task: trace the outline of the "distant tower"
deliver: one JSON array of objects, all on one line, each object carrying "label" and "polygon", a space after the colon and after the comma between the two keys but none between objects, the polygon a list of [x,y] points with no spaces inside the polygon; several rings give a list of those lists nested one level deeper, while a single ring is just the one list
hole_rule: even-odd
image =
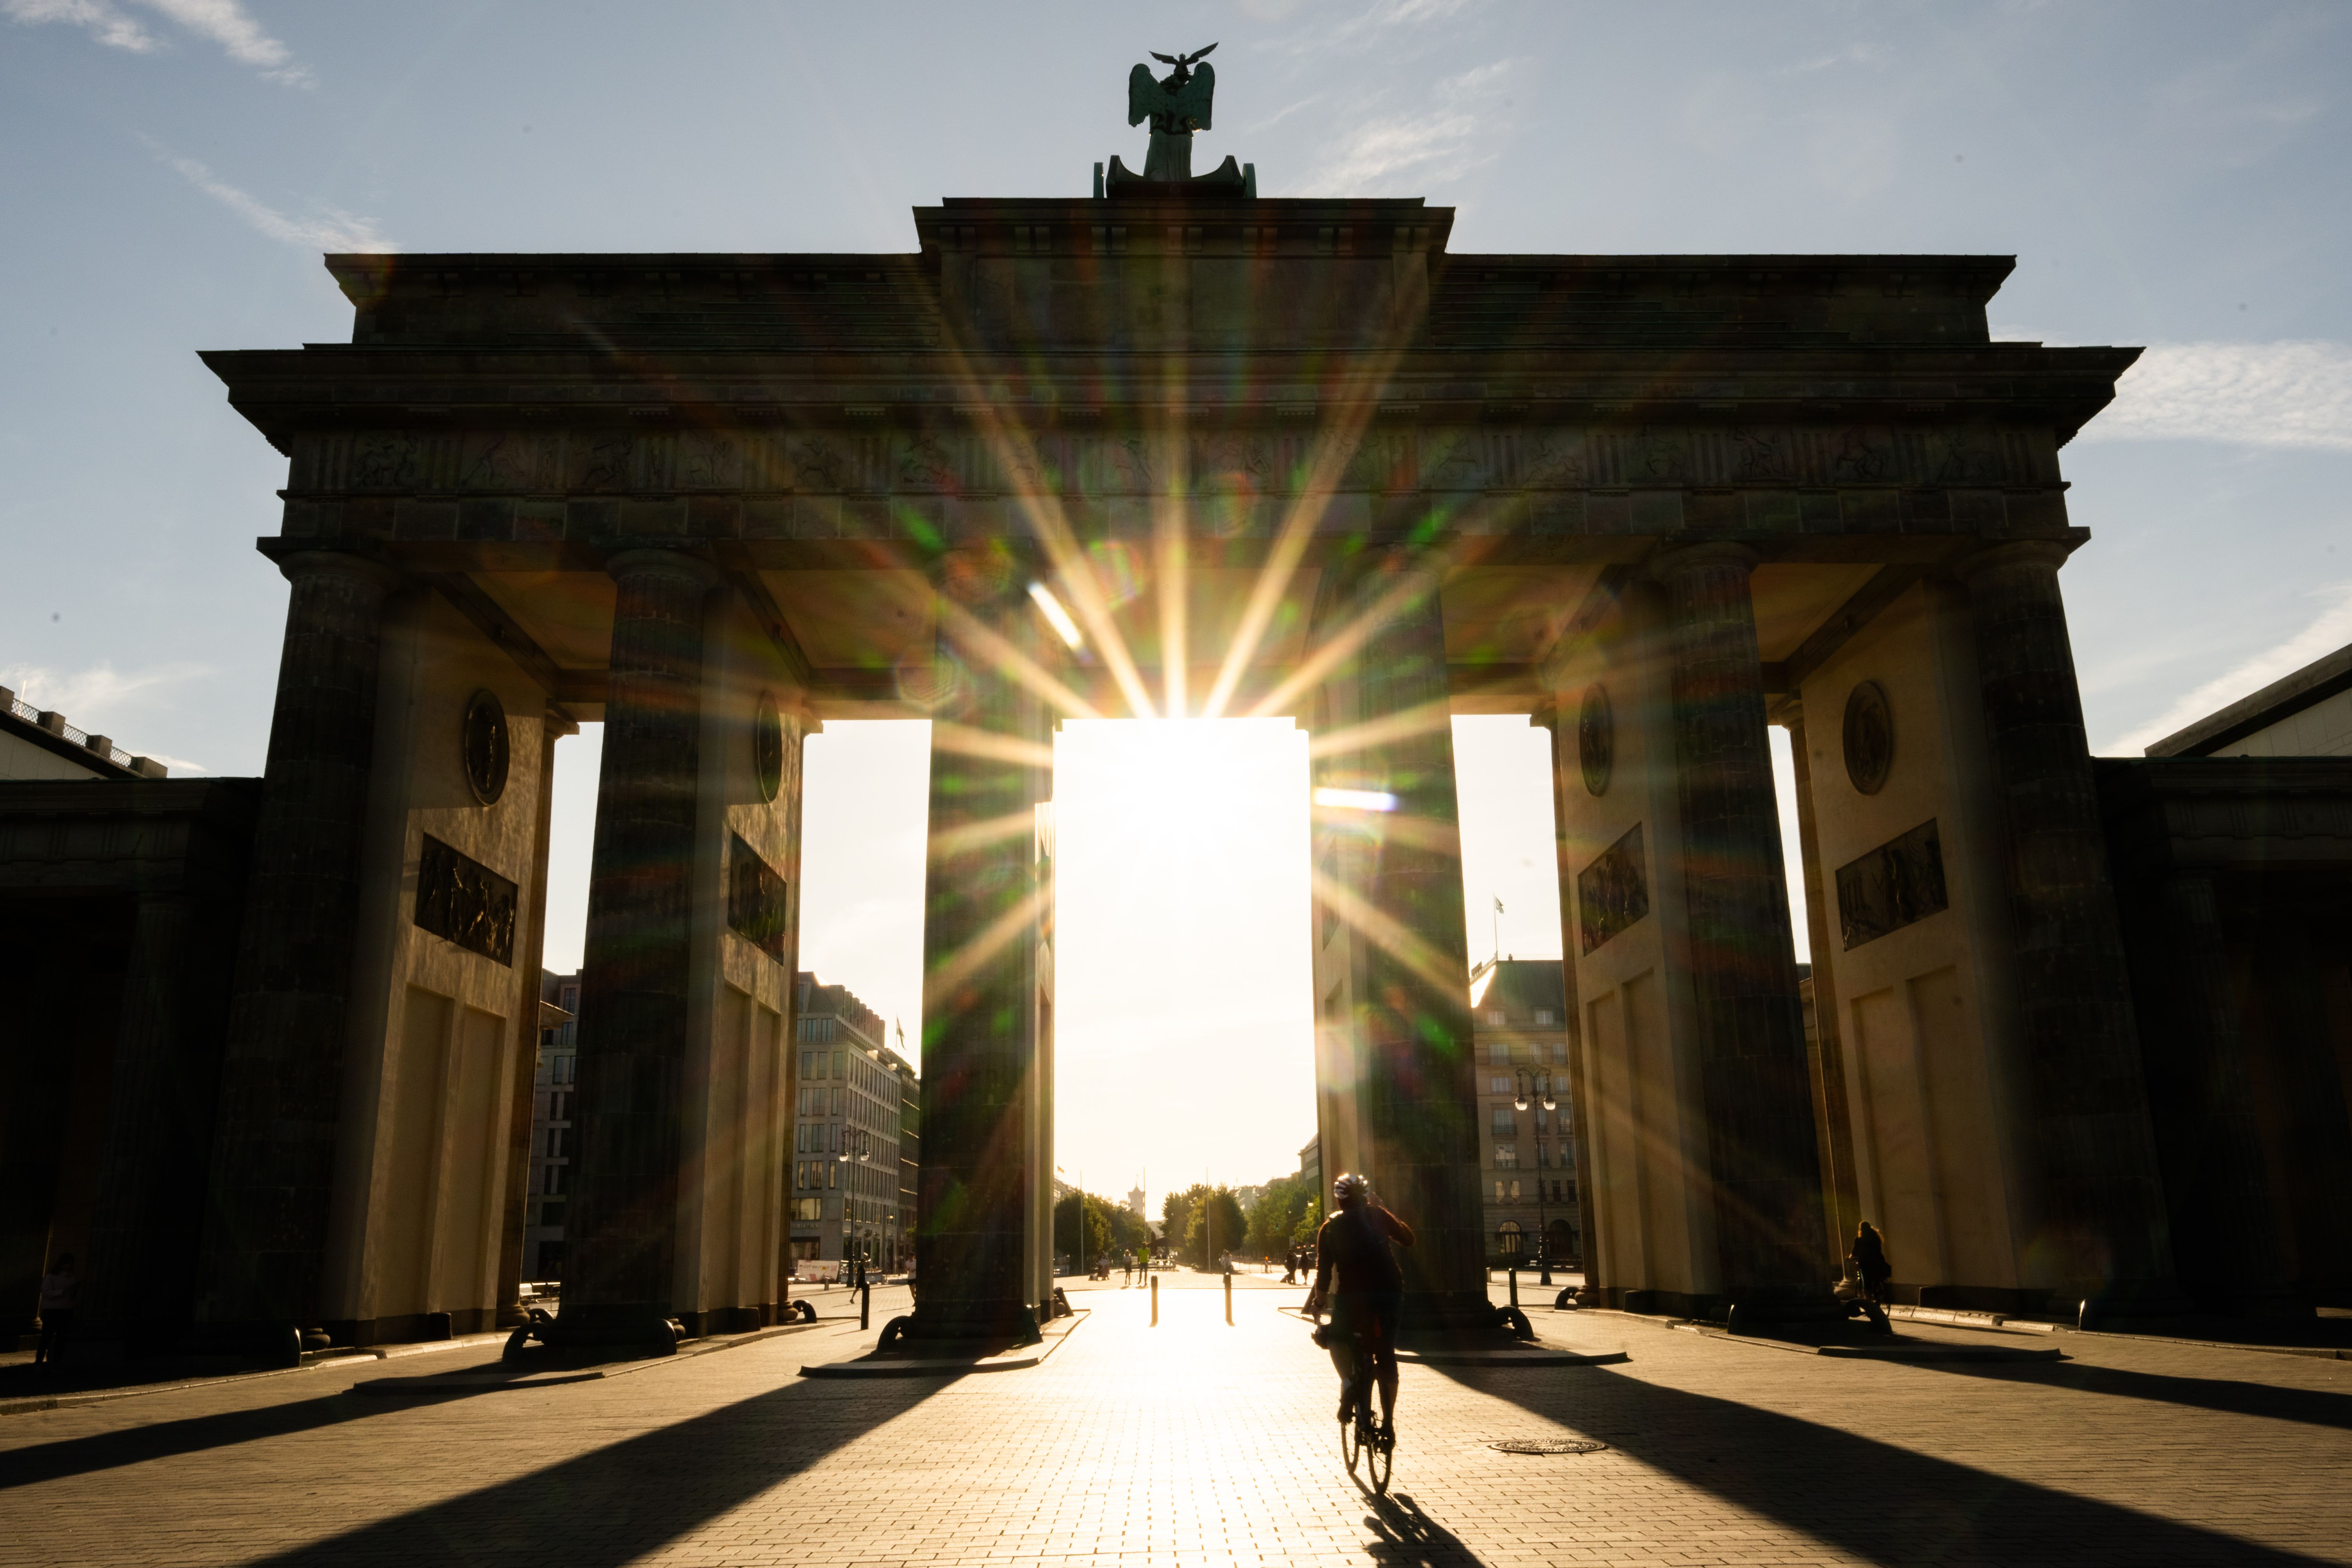
[{"label": "distant tower", "polygon": [[1127,1205],[1132,1214],[1139,1218],[1146,1217],[1146,1194],[1141,1187],[1130,1189],[1127,1196]]}]

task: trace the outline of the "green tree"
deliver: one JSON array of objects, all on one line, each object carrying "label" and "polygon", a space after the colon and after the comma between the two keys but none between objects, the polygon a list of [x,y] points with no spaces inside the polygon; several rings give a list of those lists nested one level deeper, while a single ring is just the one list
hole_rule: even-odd
[{"label": "green tree", "polygon": [[1258,1199],[1249,1211],[1245,1250],[1255,1256],[1280,1257],[1292,1246],[1300,1214],[1313,1203],[1314,1193],[1306,1177],[1296,1173],[1269,1180],[1263,1187]]},{"label": "green tree", "polygon": [[[1075,1268],[1083,1273],[1096,1257],[1109,1247],[1111,1229],[1104,1198],[1075,1192],[1056,1202],[1054,1213],[1054,1247],[1056,1252],[1068,1255]],[[1084,1246],[1080,1247],[1080,1214],[1083,1205],[1085,1225]]]},{"label": "green tree", "polygon": [[1182,1243],[1186,1258],[1197,1268],[1213,1268],[1217,1255],[1244,1248],[1246,1238],[1246,1217],[1230,1187],[1221,1184],[1212,1188],[1199,1184],[1187,1195],[1191,1197]]}]

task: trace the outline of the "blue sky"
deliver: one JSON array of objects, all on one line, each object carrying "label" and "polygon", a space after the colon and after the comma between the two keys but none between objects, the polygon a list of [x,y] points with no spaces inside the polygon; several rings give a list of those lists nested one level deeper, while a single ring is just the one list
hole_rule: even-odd
[{"label": "blue sky", "polygon": [[[1255,163],[1264,193],[1416,195],[1456,207],[1456,249],[1593,252],[1952,251],[2018,256],[1992,314],[2002,335],[2150,347],[2118,403],[2065,452],[2074,518],[2095,534],[2064,575],[2095,746],[2127,751],[2352,638],[2352,308],[2343,265],[2352,215],[2352,8],[2335,4],[1511,5],[1474,0],[1036,6],[437,4],[323,7],[235,0],[0,0],[0,681],[184,773],[259,771],[285,589],[249,542],[273,528],[283,463],[229,408],[194,351],[345,338],[349,310],[317,261],[322,249],[908,249],[908,206],[950,195],[1084,194],[1093,161],[1144,152],[1123,115],[1125,73],[1146,54],[1219,42],[1216,121],[1200,150]],[[920,745],[842,725],[814,744],[804,962],[913,1026]],[[1539,761],[1518,735],[1465,732],[1474,953],[1486,951],[1487,898],[1502,896],[1506,950],[1557,953]],[[1159,1026],[1202,1049],[1256,1049],[1296,1034],[1282,981],[1258,979],[1235,1026],[1154,1006]],[[1286,1106],[1208,1162],[1236,1180],[1269,1174],[1305,1137],[1307,1112]],[[1095,1016],[1065,1002],[1066,1057],[1111,1037],[1120,985],[1105,981]],[[583,837],[593,736],[566,743],[569,842]],[[1090,1100],[1064,1130],[1073,1168],[1109,1111]],[[1185,973],[1237,974],[1235,947],[1176,952]],[[1226,884],[1250,908],[1279,909],[1287,893]]]}]

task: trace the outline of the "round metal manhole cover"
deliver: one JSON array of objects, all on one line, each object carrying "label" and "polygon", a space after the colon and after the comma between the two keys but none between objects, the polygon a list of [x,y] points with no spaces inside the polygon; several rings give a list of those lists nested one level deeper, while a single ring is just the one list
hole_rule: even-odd
[{"label": "round metal manhole cover", "polygon": [[1486,1446],[1500,1452],[1526,1455],[1558,1455],[1588,1453],[1604,1450],[1609,1445],[1596,1440],[1564,1438],[1522,1438],[1493,1441]]}]

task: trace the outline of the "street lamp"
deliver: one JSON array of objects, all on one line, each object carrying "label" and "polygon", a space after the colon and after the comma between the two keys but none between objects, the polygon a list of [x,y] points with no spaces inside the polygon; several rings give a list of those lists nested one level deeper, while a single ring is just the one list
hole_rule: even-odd
[{"label": "street lamp", "polygon": [[[1550,1073],[1537,1074],[1524,1068],[1517,1070],[1517,1089],[1514,1101],[1516,1110],[1527,1110],[1531,1096],[1538,1100],[1543,1111],[1549,1112],[1557,1109]],[[1545,1213],[1545,1178],[1541,1173],[1545,1167],[1538,1161],[1535,1181],[1538,1215],[1538,1250],[1541,1286],[1549,1287],[1552,1284],[1548,1252],[1548,1228]]]},{"label": "street lamp", "polygon": [[[872,1156],[872,1140],[868,1130],[858,1128],[845,1128],[843,1150],[835,1157],[837,1163],[868,1163]],[[844,1247],[843,1260],[845,1265],[852,1261],[852,1247],[855,1243],[862,1255],[864,1247],[855,1227],[857,1223],[849,1217],[854,1186],[845,1184],[844,1194]]]}]

